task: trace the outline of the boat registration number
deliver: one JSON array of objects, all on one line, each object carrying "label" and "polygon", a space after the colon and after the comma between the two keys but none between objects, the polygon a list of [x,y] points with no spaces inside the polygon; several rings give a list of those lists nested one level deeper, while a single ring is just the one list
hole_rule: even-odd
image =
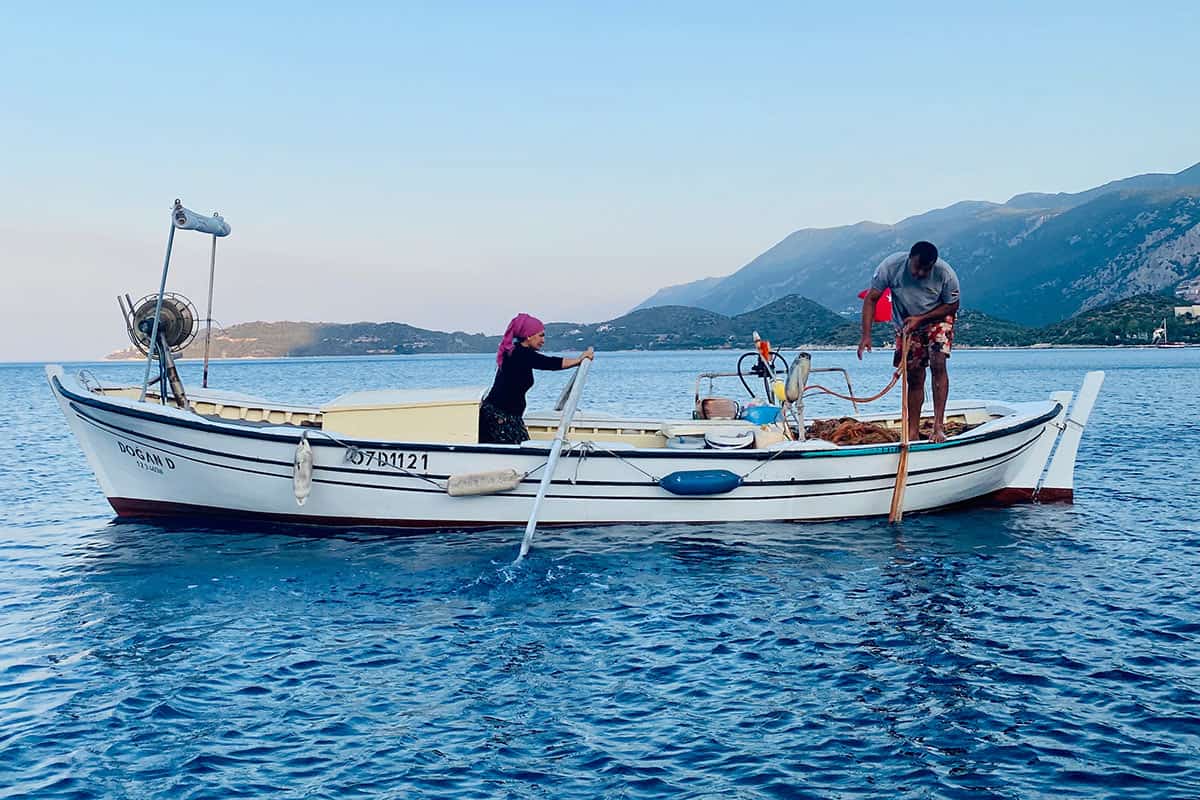
[{"label": "boat registration number", "polygon": [[426,472],[429,468],[429,453],[415,453],[399,451],[352,448],[346,451],[345,461],[353,465],[384,471],[391,469],[417,471]]}]

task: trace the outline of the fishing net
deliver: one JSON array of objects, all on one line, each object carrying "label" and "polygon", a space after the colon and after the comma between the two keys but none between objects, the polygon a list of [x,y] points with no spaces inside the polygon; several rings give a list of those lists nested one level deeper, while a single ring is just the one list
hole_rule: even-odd
[{"label": "fishing net", "polygon": [[[971,429],[979,425],[968,425],[960,421],[954,420],[946,420],[943,427],[946,436],[949,437],[958,435]],[[927,439],[932,435],[933,425],[932,419],[928,418],[922,418],[919,424],[920,438]]]},{"label": "fishing net", "polygon": [[806,437],[826,440],[838,445],[877,444],[896,442],[900,440],[899,432],[888,429],[882,426],[848,417],[837,419],[817,420],[806,429]]},{"label": "fishing net", "polygon": [[[849,417],[813,421],[806,429],[806,437],[826,440],[838,445],[882,444],[900,442],[900,430],[862,421]],[[958,420],[946,420],[944,427],[947,437],[960,434],[971,428]],[[920,433],[922,438],[930,438],[933,425],[932,419],[925,418],[920,421]]]}]

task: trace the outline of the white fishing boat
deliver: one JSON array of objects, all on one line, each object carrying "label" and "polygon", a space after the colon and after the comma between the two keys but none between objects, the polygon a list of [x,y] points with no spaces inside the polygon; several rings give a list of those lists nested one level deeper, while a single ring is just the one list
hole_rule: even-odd
[{"label": "white fishing boat", "polygon": [[[805,352],[788,361],[765,346],[742,357],[754,360],[750,371],[739,369],[744,387],[762,381],[761,405],[743,408],[739,398],[700,392],[707,374],[696,382],[694,419],[629,418],[576,411],[591,362],[584,361],[554,410],[526,415],[531,439],[515,446],[477,443],[477,414],[484,387],[355,392],[322,404],[296,405],[198,386],[183,386],[171,360],[199,329],[198,315],[186,300],[164,292],[170,248],[159,293],[140,303],[121,303],[131,337],[149,355],[143,384],[116,387],[54,365],[46,368],[47,379],[109,502],[119,516],[208,516],[340,526],[382,526],[419,529],[525,525],[531,537],[534,524],[691,523],[818,520],[899,515],[971,504],[1072,500],[1076,451],[1104,373],[1089,372],[1073,405],[1071,392],[1056,392],[1049,399],[1021,402],[983,400],[951,402],[945,415],[953,433],[944,441],[839,444],[812,436],[817,428],[804,418],[804,398],[823,388],[810,383],[814,373],[845,371],[813,369]],[[899,412],[858,413],[847,417],[885,435],[904,429]],[[176,204],[175,213],[216,238],[222,229]],[[148,380],[156,362],[159,379]]]}]

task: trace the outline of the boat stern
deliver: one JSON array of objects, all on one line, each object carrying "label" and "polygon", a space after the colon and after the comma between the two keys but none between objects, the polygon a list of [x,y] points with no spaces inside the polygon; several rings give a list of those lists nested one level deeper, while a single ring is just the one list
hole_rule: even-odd
[{"label": "boat stern", "polygon": [[1007,486],[993,494],[992,500],[1000,504],[1014,504],[1032,502],[1073,502],[1074,471],[1079,443],[1105,376],[1104,371],[1091,371],[1086,374],[1078,395],[1066,391],[1052,393],[1050,399],[1059,405],[1059,413],[1047,423],[1039,440],[1026,456],[1020,469]]}]

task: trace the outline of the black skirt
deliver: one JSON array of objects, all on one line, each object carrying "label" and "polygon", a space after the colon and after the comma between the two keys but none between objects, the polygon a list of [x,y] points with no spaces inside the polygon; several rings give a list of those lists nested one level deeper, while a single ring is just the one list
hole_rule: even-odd
[{"label": "black skirt", "polygon": [[529,439],[528,431],[521,416],[512,414],[503,410],[485,400],[481,405],[479,415],[478,438],[480,443],[518,444]]}]

